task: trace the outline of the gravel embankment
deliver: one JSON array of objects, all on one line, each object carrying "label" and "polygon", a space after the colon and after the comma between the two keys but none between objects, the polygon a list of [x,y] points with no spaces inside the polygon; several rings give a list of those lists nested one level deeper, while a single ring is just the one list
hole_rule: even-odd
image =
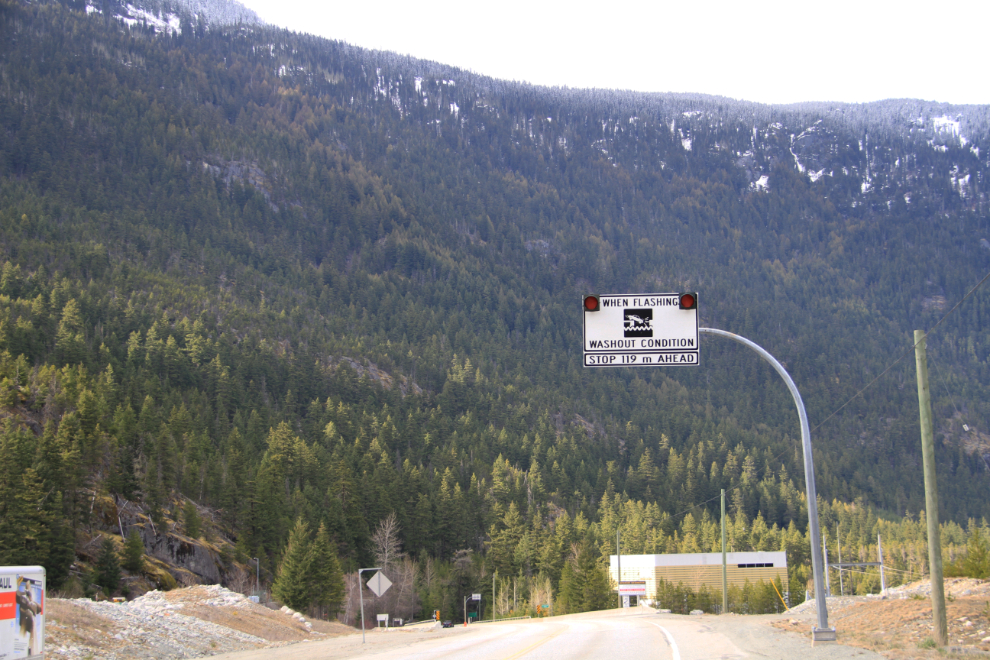
[{"label": "gravel embankment", "polygon": [[297,614],[274,610],[253,603],[241,594],[213,585],[164,592],[152,591],[127,603],[97,602],[87,599],[49,599],[45,655],[50,658],[90,658],[154,660],[201,657],[236,651],[269,648],[297,641],[324,639],[329,635],[351,632],[350,628],[324,622],[315,622],[324,632],[313,631],[313,624]]}]

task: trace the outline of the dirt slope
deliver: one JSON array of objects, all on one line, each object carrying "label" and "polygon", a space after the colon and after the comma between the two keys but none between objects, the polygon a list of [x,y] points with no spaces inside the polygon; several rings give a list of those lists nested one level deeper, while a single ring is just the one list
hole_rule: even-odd
[{"label": "dirt slope", "polygon": [[253,603],[242,595],[219,586],[199,586],[165,592],[153,591],[127,603],[97,602],[86,599],[49,599],[47,603],[46,651],[49,658],[79,658],[134,659],[188,658],[215,655],[232,651],[268,648],[301,641],[316,640],[354,632],[351,628],[338,623],[306,620]]},{"label": "dirt slope", "polygon": [[[828,598],[829,623],[835,627],[841,643],[871,649],[889,658],[942,658],[947,656],[925,644],[932,636],[932,615],[929,581],[921,581],[890,590],[884,599],[877,596],[855,597],[849,596]],[[949,646],[944,650],[949,656],[990,658],[990,582],[970,579],[950,579],[945,581],[947,602],[946,607],[949,637]],[[783,619],[774,625],[787,630],[808,631],[817,619],[813,600],[791,610],[788,619]]]}]

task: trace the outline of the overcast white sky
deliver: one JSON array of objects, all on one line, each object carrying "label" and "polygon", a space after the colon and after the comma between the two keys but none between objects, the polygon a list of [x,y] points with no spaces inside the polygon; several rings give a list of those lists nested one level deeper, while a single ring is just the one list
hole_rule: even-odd
[{"label": "overcast white sky", "polygon": [[850,0],[677,1],[585,2],[581,1],[497,0],[493,2],[366,0],[240,0],[268,23],[365,47],[392,51],[449,64],[499,78],[548,85],[629,89],[654,92],[697,92],[762,102],[835,101],[858,102],[904,97],[955,103],[990,103],[990,52],[985,38],[990,21],[990,0],[944,2]]}]

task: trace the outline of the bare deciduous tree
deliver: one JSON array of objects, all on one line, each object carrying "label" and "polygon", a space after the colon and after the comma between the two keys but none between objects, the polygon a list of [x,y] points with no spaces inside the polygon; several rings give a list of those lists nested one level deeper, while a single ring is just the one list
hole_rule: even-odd
[{"label": "bare deciduous tree", "polygon": [[[535,610],[539,616],[547,616],[553,601],[553,594],[551,580],[547,577],[541,574],[536,579],[531,590],[530,603],[530,609]],[[547,605],[548,607],[544,609],[542,605]]]},{"label": "bare deciduous tree", "polygon": [[372,537],[375,548],[375,555],[378,566],[387,573],[403,555],[399,538],[400,527],[394,511],[378,523],[378,527]]}]

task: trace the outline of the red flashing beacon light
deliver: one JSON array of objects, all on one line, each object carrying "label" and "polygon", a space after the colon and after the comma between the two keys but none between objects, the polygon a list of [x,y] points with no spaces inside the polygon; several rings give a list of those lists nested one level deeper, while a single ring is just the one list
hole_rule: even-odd
[{"label": "red flashing beacon light", "polygon": [[685,310],[695,309],[697,306],[697,294],[695,293],[686,292],[686,293],[679,293],[679,308]]},{"label": "red flashing beacon light", "polygon": [[601,310],[600,301],[598,295],[591,294],[584,297],[583,303],[586,312],[596,312]]}]

